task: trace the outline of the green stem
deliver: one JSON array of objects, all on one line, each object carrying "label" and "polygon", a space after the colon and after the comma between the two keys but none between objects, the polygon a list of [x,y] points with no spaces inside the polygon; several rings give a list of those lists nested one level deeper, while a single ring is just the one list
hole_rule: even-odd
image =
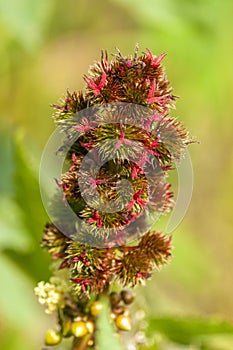
[{"label": "green stem", "polygon": [[88,345],[88,341],[91,339],[92,335],[93,334],[87,334],[87,335],[81,338],[74,338],[73,344],[72,345],[72,349],[70,350],[84,350],[86,349]]},{"label": "green stem", "polygon": [[[71,350],[85,350],[87,349],[89,340],[93,337],[93,334],[90,333],[81,338],[74,338]],[[109,294],[110,285],[111,284],[107,283],[103,292],[98,295],[97,294],[96,300],[100,300],[103,295],[103,297]]]}]

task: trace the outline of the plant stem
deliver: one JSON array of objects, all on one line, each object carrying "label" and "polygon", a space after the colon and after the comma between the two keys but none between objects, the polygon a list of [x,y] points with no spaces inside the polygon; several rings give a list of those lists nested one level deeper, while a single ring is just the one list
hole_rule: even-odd
[{"label": "plant stem", "polygon": [[93,334],[87,334],[87,335],[80,339],[81,338],[74,338],[73,344],[72,345],[72,349],[70,350],[84,350],[86,349],[88,345],[88,341],[91,339],[92,335]]}]

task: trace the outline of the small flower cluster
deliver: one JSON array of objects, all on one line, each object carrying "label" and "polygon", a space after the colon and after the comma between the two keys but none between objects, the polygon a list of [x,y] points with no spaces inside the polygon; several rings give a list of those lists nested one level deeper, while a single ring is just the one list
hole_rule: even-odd
[{"label": "small flower cluster", "polygon": [[60,308],[63,309],[65,306],[65,296],[69,289],[66,282],[64,280],[57,277],[51,277],[50,279],[50,283],[46,283],[43,281],[39,282],[37,287],[34,289],[35,293],[38,297],[38,299],[39,303],[46,306],[45,312],[48,314],[51,314],[56,311]]}]

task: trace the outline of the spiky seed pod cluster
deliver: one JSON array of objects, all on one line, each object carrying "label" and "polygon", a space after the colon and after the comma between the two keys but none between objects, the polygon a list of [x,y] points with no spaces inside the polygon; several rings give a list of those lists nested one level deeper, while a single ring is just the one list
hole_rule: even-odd
[{"label": "spiky seed pod cluster", "polygon": [[[60,342],[62,337],[74,336],[75,349],[79,349],[79,340],[85,338],[86,345],[94,345],[95,320],[101,310],[101,303],[97,300],[93,301],[100,293],[110,294],[111,314],[118,330],[131,330],[131,320],[127,305],[133,301],[133,296],[130,292],[112,293],[110,286],[114,283],[130,287],[143,283],[152,276],[152,272],[170,261],[171,251],[171,239],[160,232],[146,230],[146,213],[166,214],[173,206],[171,186],[166,179],[166,175],[182,157],[182,151],[192,141],[183,125],[169,114],[169,109],[174,107],[176,97],[172,95],[172,91],[161,63],[166,54],[155,56],[148,50],[138,56],[138,46],[133,56],[122,56],[119,50],[110,61],[106,52],[102,52],[101,60],[90,67],[89,74],[84,76],[85,86],[84,92],[67,92],[65,99],[58,105],[52,105],[55,109],[54,119],[56,123],[67,135],[67,139],[64,144],[58,151],[65,154],[67,170],[57,181],[58,188],[62,191],[64,199],[84,224],[84,228],[72,225],[60,209],[60,204],[54,196],[54,210],[57,223],[61,221],[66,230],[61,230],[59,225],[51,223],[45,226],[42,245],[51,255],[67,278],[68,291],[65,287],[59,302],[52,304],[52,309],[57,312],[60,332],[48,331],[45,342],[50,345]],[[86,168],[82,166],[88,154],[90,164],[101,164],[97,172],[93,171],[93,166]],[[88,237],[94,237],[101,242],[100,246],[85,243],[91,241]],[[74,138],[74,143],[67,148],[66,143],[70,138]],[[88,202],[83,199],[90,191],[92,195]],[[115,211],[108,210],[114,201]],[[130,236],[134,241],[128,245]],[[81,189],[79,179],[83,178]],[[98,193],[98,200],[93,194]]]},{"label": "spiky seed pod cluster", "polygon": [[[120,246],[116,248],[99,248],[89,247],[74,241],[70,240],[63,234],[63,242],[61,239],[63,233],[59,232],[59,244],[57,244],[56,236],[51,234],[58,231],[52,224],[46,226],[43,242],[43,246],[51,252],[52,239],[54,239],[54,247],[59,250],[52,251],[52,258],[60,261],[59,269],[67,269],[70,275],[70,279],[73,285],[75,293],[80,296],[89,296],[93,294],[99,294],[105,291],[111,283],[118,282],[122,285],[132,287],[139,283],[142,283],[151,276],[152,271],[159,268],[170,260],[171,252],[171,238],[168,238],[159,232],[149,232],[143,236],[137,244],[132,246]],[[64,246],[67,248],[61,255],[60,248]],[[48,246],[44,243],[48,241]]]},{"label": "spiky seed pod cluster", "polygon": [[[133,56],[123,57],[120,52],[115,55],[113,60],[109,61],[106,53],[102,55],[101,61],[96,63],[90,68],[89,75],[84,77],[86,83],[85,92],[75,93],[68,92],[66,97],[61,105],[53,105],[56,110],[54,117],[56,122],[69,135],[60,150],[65,150],[66,159],[71,168],[56,182],[63,192],[63,197],[75,213],[85,225],[68,228],[70,223],[66,223],[68,235],[78,241],[93,242],[89,236],[98,237],[102,244],[106,246],[106,235],[109,241],[115,240],[116,245],[126,244],[129,234],[133,236],[130,227],[140,227],[139,231],[143,233],[147,232],[143,214],[150,212],[167,213],[173,205],[172,194],[169,183],[165,180],[166,173],[173,168],[182,155],[182,151],[190,141],[187,131],[180,122],[169,116],[169,108],[173,108],[175,99],[161,63],[165,55],[155,56],[149,50],[138,57],[138,48]],[[74,138],[78,135],[75,142],[67,148],[68,138]],[[56,217],[56,221],[66,221],[59,211],[60,217]],[[99,172],[95,172],[95,163],[100,163]],[[88,154],[88,167],[83,165]],[[90,201],[84,201],[87,194]],[[114,202],[114,212],[111,210]],[[79,186],[82,179],[82,188]]]},{"label": "spiky seed pod cluster", "polygon": [[150,50],[138,56],[138,47],[136,47],[134,56],[123,57],[120,51],[113,55],[114,59],[109,61],[107,52],[102,52],[102,59],[89,68],[89,74],[84,76],[85,84],[85,92],[68,92],[63,104],[61,105],[52,105],[56,108],[55,119],[58,124],[63,124],[64,120],[68,120],[70,116],[79,111],[91,106],[103,103],[120,102],[132,103],[145,106],[149,106],[154,109],[163,112],[169,108],[174,107],[175,97],[172,93],[172,89],[169,85],[164,69],[160,64],[166,55],[154,56]]}]

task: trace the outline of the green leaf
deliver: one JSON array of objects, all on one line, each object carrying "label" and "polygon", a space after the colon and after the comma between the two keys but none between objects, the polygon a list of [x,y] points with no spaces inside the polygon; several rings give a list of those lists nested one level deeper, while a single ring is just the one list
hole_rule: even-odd
[{"label": "green leaf", "polygon": [[1,167],[0,178],[0,193],[3,194],[7,194],[12,195],[14,191],[13,181],[14,167],[14,146],[13,141],[11,137],[9,137],[9,135],[5,130],[0,133],[0,163]]},{"label": "green leaf", "polygon": [[40,1],[21,0],[17,1],[13,0],[7,1],[0,1],[0,22],[7,35],[7,38],[16,38],[24,47],[32,49],[36,48],[41,44],[44,28],[50,16],[53,6],[53,1],[40,0]]},{"label": "green leaf", "polygon": [[232,350],[233,348],[233,335],[211,335],[213,336],[209,336],[201,337],[198,341],[201,347],[201,350]]},{"label": "green leaf", "polygon": [[114,330],[114,328],[112,322],[110,318],[110,313],[108,305],[107,300],[103,298],[101,301],[103,304],[103,310],[100,315],[98,319],[97,326],[98,331],[97,336],[97,344],[99,349],[104,350],[124,350],[123,345],[122,345],[118,336]]},{"label": "green leaf", "polygon": [[8,258],[2,254],[0,256],[0,273],[2,284],[1,282],[0,295],[0,306],[1,314],[5,320],[13,325],[18,329],[25,331],[27,330],[28,334],[35,332],[35,329],[41,325],[41,328],[45,320],[45,316],[43,312],[43,308],[39,305],[33,292],[34,286],[32,281],[25,275],[21,269]]},{"label": "green leaf", "polygon": [[[125,7],[129,7],[135,14],[136,20],[149,23],[158,25],[159,24],[161,28],[165,27],[167,25],[171,26],[173,24],[180,25],[180,22],[174,4],[171,0],[160,1],[156,0],[148,0],[145,2],[138,0],[115,0],[115,2],[120,3]],[[136,2],[136,7],[135,5]]]},{"label": "green leaf", "polygon": [[33,244],[33,240],[25,229],[22,218],[22,212],[19,206],[8,196],[2,196],[0,199],[0,250],[10,249],[24,253],[31,250],[32,244]]},{"label": "green leaf", "polygon": [[31,350],[36,349],[34,342],[29,337],[25,337],[25,334],[20,333],[17,329],[11,326],[7,327],[4,327],[1,333],[0,342],[0,349],[4,349],[25,350]]},{"label": "green leaf", "polygon": [[7,183],[7,187],[0,187],[1,196],[0,201],[0,248],[29,275],[37,280],[46,279],[49,274],[48,268],[49,264],[49,256],[41,249],[40,244],[43,228],[48,219],[41,200],[40,195],[38,180],[34,169],[35,167],[31,159],[25,150],[25,145],[21,137],[14,138],[10,132],[5,131],[8,140],[0,137],[1,143],[1,159],[4,171],[0,173],[0,183],[3,184]]},{"label": "green leaf", "polygon": [[15,172],[14,176],[15,194],[15,199],[18,204],[22,209],[24,213],[24,221],[27,228],[32,234],[32,236],[36,242],[40,241],[41,237],[41,230],[43,229],[44,225],[47,220],[47,216],[42,203],[40,195],[40,191],[38,179],[38,174],[35,173],[35,167],[31,158],[29,154],[26,150],[26,146],[21,136],[19,134],[15,141]]},{"label": "green leaf", "polygon": [[226,335],[231,335],[233,338],[233,324],[225,321],[212,318],[211,319],[199,318],[173,318],[166,317],[162,318],[154,318],[149,321],[149,333],[151,336],[155,332],[159,332],[167,338],[172,341],[176,343],[183,344],[191,344],[200,343],[200,339],[205,336]]}]

